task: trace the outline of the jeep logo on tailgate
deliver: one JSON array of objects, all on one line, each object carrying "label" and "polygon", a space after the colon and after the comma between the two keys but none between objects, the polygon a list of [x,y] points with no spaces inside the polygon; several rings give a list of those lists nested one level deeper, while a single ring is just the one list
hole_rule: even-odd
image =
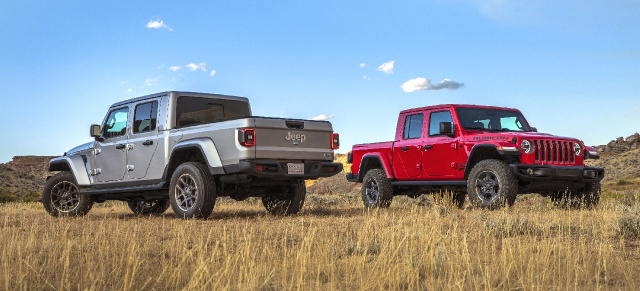
[{"label": "jeep logo on tailgate", "polygon": [[306,136],[303,134],[293,134],[290,132],[288,132],[286,137],[284,138],[288,141],[293,141],[294,143],[295,144],[302,143],[306,140]]}]

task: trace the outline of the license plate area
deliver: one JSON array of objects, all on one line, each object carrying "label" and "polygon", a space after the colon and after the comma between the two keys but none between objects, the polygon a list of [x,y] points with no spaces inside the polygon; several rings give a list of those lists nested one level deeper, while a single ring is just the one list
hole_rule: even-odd
[{"label": "license plate area", "polygon": [[287,166],[288,170],[288,174],[299,175],[305,174],[304,173],[304,163],[288,163]]}]

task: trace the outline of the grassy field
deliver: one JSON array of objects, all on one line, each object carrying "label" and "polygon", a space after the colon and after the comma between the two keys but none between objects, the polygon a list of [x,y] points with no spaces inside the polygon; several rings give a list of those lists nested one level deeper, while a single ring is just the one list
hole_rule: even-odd
[{"label": "grassy field", "polygon": [[206,221],[177,219],[170,210],[160,217],[141,217],[132,215],[126,205],[119,203],[96,204],[90,214],[81,218],[51,218],[38,203],[12,203],[0,205],[0,289],[13,290],[164,290],[191,289],[214,290],[380,290],[481,290],[492,289],[545,290],[639,290],[640,283],[640,180],[623,180],[604,187],[603,200],[597,210],[564,210],[554,208],[547,199],[533,195],[521,196],[514,207],[498,211],[459,209],[424,196],[414,199],[397,196],[390,209],[364,211],[358,196],[310,196],[301,215],[290,217],[269,216],[257,200],[235,202],[219,199],[212,216]]}]

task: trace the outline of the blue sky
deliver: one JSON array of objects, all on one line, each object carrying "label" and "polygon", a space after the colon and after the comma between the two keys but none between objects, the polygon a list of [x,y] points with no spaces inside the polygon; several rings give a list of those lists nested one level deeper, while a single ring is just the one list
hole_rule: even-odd
[{"label": "blue sky", "polygon": [[483,104],[519,108],[539,131],[580,138],[590,145],[603,144],[619,136],[628,136],[640,130],[640,1],[520,1],[498,0],[373,1],[152,1],[0,1],[0,132],[3,141],[0,147],[0,163],[8,162],[13,155],[58,155],[79,144],[90,141],[88,125],[101,122],[109,105],[121,100],[158,92],[172,90],[227,94],[251,98],[254,115],[308,119],[321,115],[330,116],[335,131],[341,134],[341,152],[347,152],[353,144],[393,139],[398,112],[404,109],[447,103]]}]

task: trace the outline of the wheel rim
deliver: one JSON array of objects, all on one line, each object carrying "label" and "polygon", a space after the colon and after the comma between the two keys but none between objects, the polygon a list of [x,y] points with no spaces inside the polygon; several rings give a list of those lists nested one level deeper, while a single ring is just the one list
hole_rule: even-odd
[{"label": "wheel rim", "polygon": [[66,181],[62,181],[57,184],[52,188],[51,193],[51,203],[55,209],[61,212],[70,212],[76,209],[80,202],[80,196],[77,188],[73,183]]},{"label": "wheel rim", "polygon": [[372,204],[377,202],[379,197],[379,189],[378,185],[376,181],[372,179],[367,184],[365,191],[367,198],[369,201],[369,203],[373,203]]},{"label": "wheel rim", "polygon": [[178,208],[183,211],[188,211],[192,209],[195,205],[199,192],[195,181],[190,174],[184,174],[178,178],[175,187],[175,199],[177,203]]},{"label": "wheel rim", "polygon": [[477,177],[475,183],[476,187],[476,191],[480,200],[484,202],[492,202],[498,197],[499,187],[500,182],[496,174],[491,171],[486,170],[480,173]]}]

